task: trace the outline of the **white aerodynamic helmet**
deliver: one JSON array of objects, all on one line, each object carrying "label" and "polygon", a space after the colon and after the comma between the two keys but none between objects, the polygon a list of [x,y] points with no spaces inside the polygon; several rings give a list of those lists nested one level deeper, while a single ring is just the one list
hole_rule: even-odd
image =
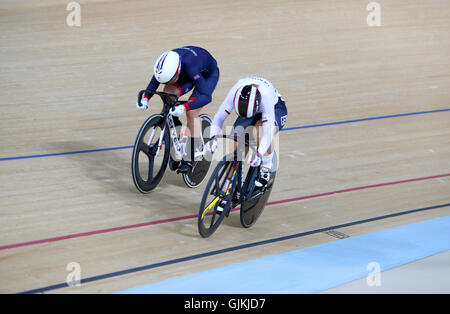
[{"label": "white aerodynamic helmet", "polygon": [[158,58],[155,64],[154,69],[154,75],[158,82],[165,84],[173,80],[179,76],[181,65],[181,59],[178,53],[171,51],[166,51]]}]

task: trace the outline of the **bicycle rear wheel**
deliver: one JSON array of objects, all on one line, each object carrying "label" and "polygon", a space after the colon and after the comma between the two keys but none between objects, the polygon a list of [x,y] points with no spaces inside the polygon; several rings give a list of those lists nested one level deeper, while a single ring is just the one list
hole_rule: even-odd
[{"label": "bicycle rear wheel", "polygon": [[[270,196],[274,180],[272,184],[266,188],[264,192],[255,191],[250,193],[250,198],[246,200],[241,204],[240,215],[240,219],[242,227],[248,228],[255,224],[258,219],[262,213]],[[275,179],[276,173],[275,171],[272,175],[273,180]]]},{"label": "bicycle rear wheel", "polygon": [[[132,156],[132,173],[133,181],[137,189],[143,193],[148,193],[154,189],[160,182],[167,166],[170,150],[170,137],[167,128],[163,128],[165,125],[164,117],[161,114],[153,115],[146,120],[139,131],[134,146]],[[164,134],[161,134],[165,129]]]},{"label": "bicycle rear wheel", "polygon": [[[270,196],[275,180],[276,175],[276,171],[271,172],[271,178],[269,182],[266,187],[262,191],[256,188],[255,184],[255,180],[259,171],[259,168],[251,168],[247,174],[247,177],[243,189],[246,196],[244,201],[241,203],[240,214],[240,219],[242,227],[248,228],[255,224],[258,219],[262,213]],[[276,156],[275,154],[274,159],[275,161]]]},{"label": "bicycle rear wheel", "polygon": [[[203,158],[195,163],[193,169],[188,173],[183,173],[182,177],[186,185],[191,188],[196,188],[202,183],[206,176],[210,167],[211,161],[207,158],[201,157]],[[202,135],[205,135],[205,130],[211,127],[212,121],[206,114],[202,114],[198,117],[200,117],[202,125]],[[205,143],[209,141],[209,138],[203,136],[203,142]]]},{"label": "bicycle rear wheel", "polygon": [[[205,238],[211,236],[217,229],[222,221],[229,213],[233,204],[232,198],[235,188],[237,176],[236,175],[230,187],[228,178],[231,178],[234,170],[232,166],[234,163],[228,161],[222,160],[216,167],[207,184],[201,202],[198,217],[198,229],[201,236]],[[223,211],[217,211],[218,204],[223,205],[226,201]]]}]

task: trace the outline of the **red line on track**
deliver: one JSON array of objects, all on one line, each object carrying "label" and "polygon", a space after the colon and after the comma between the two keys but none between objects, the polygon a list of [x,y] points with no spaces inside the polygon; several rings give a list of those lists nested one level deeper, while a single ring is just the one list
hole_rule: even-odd
[{"label": "red line on track", "polygon": [[[98,230],[56,237],[48,238],[32,241],[0,246],[0,250],[4,250],[9,249],[34,245],[65,240],[75,238],[85,237],[100,234],[148,226],[184,220],[197,218],[197,215],[185,216],[172,218],[153,221],[143,223]],[[450,173],[404,180],[369,185],[339,190],[323,193],[299,197],[276,201],[266,203],[268,206],[298,201],[308,199],[355,191],[398,184],[435,179],[450,176]],[[233,210],[234,211],[238,210],[238,208]]]},{"label": "red line on track", "polygon": [[450,173],[432,176],[417,178],[410,179],[390,182],[383,183],[352,188],[323,193],[312,195],[294,198],[272,202],[268,202],[267,205],[273,205],[291,202],[307,199],[321,197],[336,194],[361,190],[379,187],[399,184],[426,180],[433,179],[450,176]]}]

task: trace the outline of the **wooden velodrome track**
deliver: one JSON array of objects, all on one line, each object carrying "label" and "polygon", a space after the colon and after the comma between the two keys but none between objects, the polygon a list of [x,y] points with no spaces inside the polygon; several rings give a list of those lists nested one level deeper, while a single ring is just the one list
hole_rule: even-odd
[{"label": "wooden velodrome track", "polygon": [[[324,232],[313,232],[309,235],[147,269],[140,267],[237,246],[403,212],[450,203],[450,19],[450,3],[446,0],[381,0],[381,27],[369,27],[366,22],[368,1],[182,1],[129,1],[115,0],[81,1],[81,27],[68,27],[66,23],[68,1],[1,0],[0,5],[0,114],[0,293],[13,293],[34,290],[47,293],[110,293],[187,274],[336,240]],[[159,112],[162,103],[155,97],[148,112],[135,109],[137,91],[146,87],[156,58],[161,52],[184,45],[197,45],[208,49],[218,60],[221,76],[212,101],[203,111],[212,116],[235,81],[243,76],[256,75],[269,79],[285,98],[289,113],[286,130],[280,133],[280,168],[270,202],[257,224],[248,230],[240,226],[238,213],[231,214],[210,239],[203,239],[198,235],[196,215],[204,185],[194,190],[185,187],[180,177],[168,170],[161,185],[151,194],[141,195],[133,185],[130,168],[131,148],[140,125],[150,114]],[[352,236],[450,214],[450,207],[443,206],[412,213],[392,216],[338,228],[339,232]],[[83,284],[79,287],[64,286],[71,261],[80,264]],[[225,122],[231,126],[234,117]]]}]

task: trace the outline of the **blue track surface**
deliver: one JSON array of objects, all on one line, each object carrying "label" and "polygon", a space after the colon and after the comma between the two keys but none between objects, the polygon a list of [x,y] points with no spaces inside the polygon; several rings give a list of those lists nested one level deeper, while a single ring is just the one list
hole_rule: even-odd
[{"label": "blue track surface", "polygon": [[187,293],[210,294],[237,293],[242,294],[253,293],[260,294],[283,293],[317,293],[347,282],[366,277],[374,270],[367,266],[373,262],[378,263],[382,271],[421,259],[450,249],[450,216],[447,216],[358,236],[335,241],[286,253],[257,259],[168,280],[123,291],[118,293],[167,293],[183,294]]}]

